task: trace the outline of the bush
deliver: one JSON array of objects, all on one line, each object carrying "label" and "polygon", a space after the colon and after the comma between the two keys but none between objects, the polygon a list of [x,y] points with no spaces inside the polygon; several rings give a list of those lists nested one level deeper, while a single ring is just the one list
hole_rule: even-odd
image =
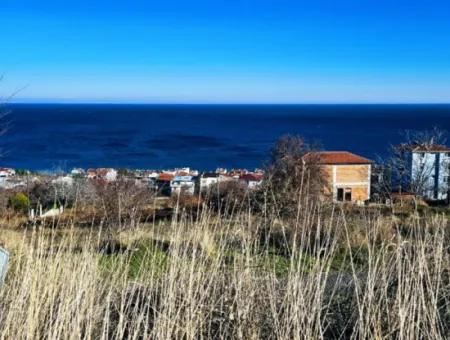
[{"label": "bush", "polygon": [[242,183],[235,181],[227,181],[218,184],[218,185],[210,190],[205,194],[203,196],[208,205],[212,210],[221,214],[232,214],[239,210],[247,210],[251,196],[249,190]]},{"label": "bush", "polygon": [[30,202],[28,197],[23,193],[16,193],[11,199],[10,197],[9,205],[14,211],[22,213],[27,214],[30,206]]}]

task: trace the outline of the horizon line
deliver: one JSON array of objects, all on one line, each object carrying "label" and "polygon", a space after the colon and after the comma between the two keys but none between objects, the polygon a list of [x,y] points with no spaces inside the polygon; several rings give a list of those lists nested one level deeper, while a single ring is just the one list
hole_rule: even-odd
[{"label": "horizon line", "polygon": [[2,104],[7,105],[16,104],[25,105],[23,104],[35,105],[112,105],[180,105],[178,106],[187,105],[199,105],[197,106],[206,105],[235,106],[239,105],[276,106],[286,106],[319,105],[395,105],[450,105],[450,102],[284,102],[286,103],[280,102],[267,103],[261,102],[138,102],[94,101],[22,101],[10,101]]}]

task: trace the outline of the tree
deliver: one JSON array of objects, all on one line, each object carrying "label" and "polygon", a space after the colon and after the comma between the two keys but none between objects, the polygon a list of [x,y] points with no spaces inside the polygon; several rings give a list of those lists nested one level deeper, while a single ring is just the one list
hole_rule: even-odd
[{"label": "tree", "polygon": [[253,202],[252,192],[242,182],[233,180],[219,182],[219,183],[206,193],[203,194],[204,199],[213,210],[222,214],[232,214],[238,211],[247,209]]},{"label": "tree", "polygon": [[275,204],[281,213],[291,215],[297,211],[300,199],[317,200],[321,194],[325,184],[325,179],[319,163],[320,154],[314,151],[317,150],[309,144],[300,136],[286,135],[280,137],[271,151],[269,164],[266,168],[266,174],[264,184],[264,188],[269,194],[269,200]]},{"label": "tree", "polygon": [[139,221],[145,207],[147,205],[151,202],[154,196],[149,187],[142,187],[135,184],[132,180],[121,177],[115,181],[110,182],[98,181],[94,181],[99,202],[95,203],[103,208],[104,220],[110,225],[118,224],[117,226],[121,227],[124,220]]},{"label": "tree", "polygon": [[[422,196],[427,192],[433,189],[430,179],[434,172],[434,166],[428,166],[425,162],[421,162],[417,159],[412,159],[412,151],[418,148],[425,150],[431,150],[434,146],[444,144],[446,140],[446,132],[435,127],[431,130],[422,131],[418,132],[414,131],[408,131],[404,132],[404,142],[398,145],[392,145],[390,148],[390,157],[384,162],[383,167],[390,175],[392,183],[392,189],[396,192],[400,193],[410,192]],[[448,190],[448,188],[440,188],[443,190]]]},{"label": "tree", "polygon": [[390,167],[386,166],[385,162],[381,158],[377,163],[372,165],[371,174],[371,199],[376,202],[386,202],[386,200],[391,198],[392,188],[392,171]]}]

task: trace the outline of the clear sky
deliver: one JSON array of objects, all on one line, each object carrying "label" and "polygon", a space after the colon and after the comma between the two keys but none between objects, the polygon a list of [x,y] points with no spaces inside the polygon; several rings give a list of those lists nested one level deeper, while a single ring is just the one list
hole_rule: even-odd
[{"label": "clear sky", "polygon": [[450,102],[450,0],[444,0],[372,0],[313,0],[255,0],[251,1],[193,0],[108,0],[0,0],[0,71],[4,76],[0,93],[6,95],[20,89],[13,100],[29,102],[125,102],[166,103],[347,103]]}]

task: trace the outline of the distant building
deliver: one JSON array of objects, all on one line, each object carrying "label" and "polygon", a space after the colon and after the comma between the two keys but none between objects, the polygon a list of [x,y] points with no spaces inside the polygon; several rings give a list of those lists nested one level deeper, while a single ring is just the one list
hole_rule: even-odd
[{"label": "distant building", "polygon": [[155,181],[156,187],[159,193],[163,195],[170,196],[171,192],[171,182],[174,177],[175,177],[173,174],[169,173],[160,173]]},{"label": "distant building", "polygon": [[69,176],[58,176],[58,177],[52,180],[51,182],[52,184],[69,186],[69,187],[73,185],[74,181],[73,177]]},{"label": "distant building", "polygon": [[15,176],[15,170],[10,168],[0,168],[0,178],[7,178]]},{"label": "distant building", "polygon": [[349,202],[362,203],[370,199],[371,177],[371,169],[372,161],[365,158],[346,151],[327,151],[325,152],[316,152],[312,154],[317,157],[317,161],[324,171],[324,177],[326,178],[327,184],[324,190],[325,195],[331,196],[334,201],[341,202]]},{"label": "distant building", "polygon": [[70,174],[72,175],[70,176],[77,177],[84,177],[86,174],[85,170],[81,168],[75,168],[73,169],[72,169]]},{"label": "distant building", "polygon": [[263,178],[263,174],[259,173],[250,173],[243,175],[238,179],[243,183],[250,189],[254,189],[261,185],[262,183]]},{"label": "distant building", "polygon": [[219,173],[207,172],[206,173],[202,173],[199,177],[199,188],[200,192],[204,192],[208,190],[214,185],[219,183],[219,179],[221,175]]},{"label": "distant building", "polygon": [[196,177],[187,175],[185,176],[175,176],[170,182],[171,195],[172,194],[177,194],[184,193],[190,195],[194,195],[195,191],[195,178]]},{"label": "distant building", "polygon": [[86,178],[91,179],[102,180],[108,182],[112,182],[117,180],[118,173],[116,169],[110,168],[100,168],[96,169],[88,169],[86,173]]},{"label": "distant building", "polygon": [[418,194],[427,200],[449,200],[450,178],[450,148],[446,146],[433,144],[429,145],[410,145],[409,147],[411,151],[411,188]]}]

